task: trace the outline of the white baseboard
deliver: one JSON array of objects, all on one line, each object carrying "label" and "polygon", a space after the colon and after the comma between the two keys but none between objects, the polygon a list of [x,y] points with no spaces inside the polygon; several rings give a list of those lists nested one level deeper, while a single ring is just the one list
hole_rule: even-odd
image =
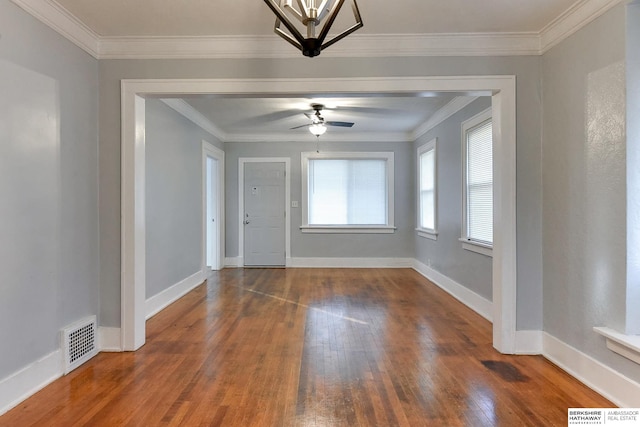
[{"label": "white baseboard", "polygon": [[287,266],[294,268],[411,268],[413,265],[413,258],[363,258],[319,257],[310,257],[308,258],[300,257],[291,258]]},{"label": "white baseboard", "polygon": [[60,350],[56,350],[8,377],[0,381],[0,415],[5,413],[26,399],[63,375],[63,352]]},{"label": "white baseboard", "polygon": [[630,379],[625,376],[547,333],[543,333],[543,356],[586,385],[621,407],[626,408],[640,408],[640,384]]},{"label": "white baseboard", "polygon": [[98,336],[99,342],[98,347],[99,351],[104,352],[122,352],[121,337],[121,328],[105,327],[98,327]]},{"label": "white baseboard", "polygon": [[235,268],[239,267],[243,265],[243,261],[241,257],[226,257],[224,263],[224,267],[229,268]]},{"label": "white baseboard", "polygon": [[206,275],[203,271],[199,271],[186,278],[174,285],[146,300],[145,307],[146,319],[149,319],[199,285],[206,279]]},{"label": "white baseboard", "polygon": [[524,355],[539,355],[543,353],[543,332],[536,330],[525,330],[523,331],[516,331],[515,342],[515,354]]},{"label": "white baseboard", "polygon": [[413,260],[412,268],[471,309],[492,323],[492,314],[493,306],[492,302],[474,292],[434,269],[417,260]]}]

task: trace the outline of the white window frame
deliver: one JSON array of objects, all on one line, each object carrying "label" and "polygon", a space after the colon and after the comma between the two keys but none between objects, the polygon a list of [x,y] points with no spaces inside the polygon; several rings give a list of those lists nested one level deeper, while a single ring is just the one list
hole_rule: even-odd
[{"label": "white window frame", "polygon": [[[417,216],[416,217],[416,231],[418,236],[433,240],[437,240],[438,210],[437,208],[438,204],[438,175],[437,168],[438,164],[437,157],[437,138],[435,138],[430,141],[418,147],[417,152],[417,170],[416,197],[417,204],[416,209]],[[433,199],[434,221],[434,228],[432,229],[424,228],[421,223],[422,213],[421,186],[423,172],[421,168],[421,156],[429,151],[433,151],[434,161],[433,172],[434,192]]]},{"label": "white window frame", "polygon": [[[302,199],[301,203],[302,213],[302,224],[300,228],[303,233],[365,233],[369,234],[394,233],[396,228],[394,223],[394,152],[389,152],[301,152]],[[387,207],[387,224],[383,225],[310,225],[308,213],[309,197],[308,191],[309,177],[309,160],[314,160],[317,159],[348,160],[369,160],[374,159],[386,161]]]},{"label": "white window frame", "polygon": [[462,183],[462,224],[461,231],[462,235],[460,239],[463,249],[482,254],[487,256],[492,257],[492,253],[493,245],[471,240],[468,235],[467,200],[467,179],[466,175],[467,163],[467,135],[468,131],[480,125],[488,120],[492,120],[492,109],[489,108],[470,118],[462,123]]}]

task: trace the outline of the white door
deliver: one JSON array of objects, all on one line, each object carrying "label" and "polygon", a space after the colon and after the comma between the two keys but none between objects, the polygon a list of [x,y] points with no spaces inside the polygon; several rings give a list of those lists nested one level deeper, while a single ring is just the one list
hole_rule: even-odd
[{"label": "white door", "polygon": [[219,174],[218,167],[218,160],[207,155],[206,164],[207,162],[206,173],[206,263],[209,268],[213,270],[218,270],[221,268],[219,264],[220,257],[218,253],[219,242],[218,227],[217,223],[220,219],[216,217],[219,210],[218,207],[219,199],[217,178]]},{"label": "white door", "polygon": [[285,162],[265,162],[256,163],[245,163],[244,172],[244,266],[285,266]]}]

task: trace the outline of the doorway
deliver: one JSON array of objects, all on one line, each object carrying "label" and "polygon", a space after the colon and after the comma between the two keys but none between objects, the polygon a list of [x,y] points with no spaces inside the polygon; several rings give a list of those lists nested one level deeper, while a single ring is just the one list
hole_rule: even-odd
[{"label": "doorway", "polygon": [[202,269],[219,270],[224,267],[224,188],[224,152],[206,141],[202,141],[203,174],[203,197],[203,228],[204,234],[202,252]]},{"label": "doorway", "polygon": [[[494,122],[494,221],[502,226],[494,232],[493,267],[493,346],[502,353],[514,353],[516,348],[517,266],[518,255],[516,221],[516,80],[514,75],[497,76],[438,76],[402,77],[254,79],[227,79],[121,80],[122,149],[121,190],[122,227],[121,232],[121,344],[123,350],[136,350],[145,343],[144,291],[145,285],[145,250],[144,227],[144,205],[145,189],[144,172],[144,109],[146,96],[174,94],[178,95],[201,94],[236,95],[248,94],[281,95],[307,93],[310,86],[322,88],[321,93],[376,93],[382,95],[396,93],[413,93],[418,94],[434,91],[462,92],[492,96],[492,114]],[[239,227],[241,236],[238,246],[243,246],[243,227]],[[287,216],[286,232],[290,229],[290,215]],[[287,256],[290,256],[289,239],[287,235]],[[287,187],[287,196],[291,193]]]}]

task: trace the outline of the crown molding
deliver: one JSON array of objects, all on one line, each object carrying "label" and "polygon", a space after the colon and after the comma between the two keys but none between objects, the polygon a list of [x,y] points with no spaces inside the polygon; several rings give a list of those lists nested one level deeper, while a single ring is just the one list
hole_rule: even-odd
[{"label": "crown molding", "polygon": [[216,125],[185,101],[179,98],[164,98],[160,100],[174,110],[195,124],[221,141],[225,143],[229,136],[219,129]]},{"label": "crown molding", "polygon": [[413,131],[412,136],[412,140],[416,140],[453,115],[467,106],[478,98],[473,96],[458,96],[437,111],[424,123]]},{"label": "crown molding", "polygon": [[[537,33],[484,33],[480,34],[416,34],[352,35],[322,53],[322,57],[374,57],[447,56],[492,56],[535,55],[539,54],[539,38]],[[274,35],[268,36],[163,37],[105,37],[100,40],[100,59],[184,59],[188,58],[203,59],[234,58],[299,58],[301,53]]]},{"label": "crown molding", "polygon": [[544,53],[570,36],[580,29],[594,20],[618,4],[623,2],[623,0],[579,0],[563,13],[546,26],[540,32],[540,54]]},{"label": "crown molding", "polygon": [[[334,142],[362,142],[375,143],[398,142],[412,142],[411,138],[409,134],[400,132],[396,133],[366,132],[344,133],[336,134],[329,130],[319,138],[319,143]],[[275,133],[261,134],[257,133],[247,134],[229,134],[224,142],[227,143],[252,142],[301,142],[316,143],[316,138],[312,134],[307,132],[308,136],[297,132],[290,133]]]},{"label": "crown molding", "polygon": [[99,59],[99,41],[101,37],[56,2],[51,0],[12,0],[12,2],[23,9],[28,13],[48,26],[88,53],[95,58]]},{"label": "crown molding", "polygon": [[[323,52],[323,57],[476,56],[514,56],[542,54],[624,0],[579,0],[539,32],[499,33],[396,34],[382,34],[378,35],[354,34]],[[101,37],[54,0],[11,0],[17,5],[36,18],[65,37],[97,59],[188,59],[299,58],[301,53],[275,36],[145,37]]]}]

